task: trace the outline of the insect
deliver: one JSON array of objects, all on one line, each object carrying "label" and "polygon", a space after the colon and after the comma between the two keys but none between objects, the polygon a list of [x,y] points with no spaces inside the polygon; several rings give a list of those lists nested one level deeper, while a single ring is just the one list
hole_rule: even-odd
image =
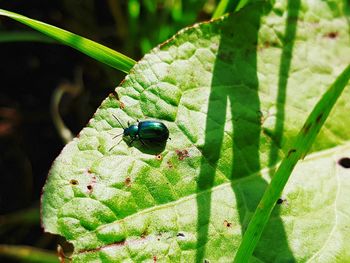
[{"label": "insect", "polygon": [[128,125],[130,127],[125,128],[116,116],[113,115],[125,131],[121,134],[116,135],[113,139],[121,135],[126,136],[131,136],[130,146],[135,140],[139,140],[144,146],[144,141],[154,142],[158,143],[162,143],[166,142],[169,137],[169,131],[165,124],[161,122],[152,120],[153,121],[140,121],[136,124]]}]

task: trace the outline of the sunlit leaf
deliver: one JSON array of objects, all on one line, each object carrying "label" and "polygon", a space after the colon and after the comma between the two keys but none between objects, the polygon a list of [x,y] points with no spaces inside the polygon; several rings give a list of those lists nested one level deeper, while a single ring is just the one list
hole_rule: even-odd
[{"label": "sunlit leaf", "polygon": [[[293,140],[316,103],[350,61],[349,25],[343,11],[343,2],[311,1],[280,1],[272,6],[264,3],[249,5],[236,14],[214,21],[193,26],[184,30],[164,44],[154,49],[139,62],[116,90],[117,95],[108,97],[76,139],[66,146],[51,168],[42,199],[43,224],[46,231],[62,235],[74,244],[73,262],[165,261],[172,262],[231,262],[241,241],[242,235],[270,179],[271,170],[287,152]],[[313,154],[297,166],[254,253],[255,262],[303,262],[308,261],[345,262],[350,260],[347,248],[350,242],[349,230],[350,225],[348,203],[350,178],[348,169],[338,164],[338,160],[349,155],[348,143],[350,131],[348,120],[350,90],[346,90],[319,135],[312,149]],[[114,115],[125,125],[151,118],[164,122],[169,129],[171,138],[162,151],[156,151],[156,145],[137,141],[128,147],[128,139],[112,138],[123,132]]]}]

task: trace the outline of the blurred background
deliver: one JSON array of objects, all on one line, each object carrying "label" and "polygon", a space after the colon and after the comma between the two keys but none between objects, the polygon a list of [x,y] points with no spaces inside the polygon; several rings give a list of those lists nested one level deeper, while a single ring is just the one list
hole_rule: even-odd
[{"label": "blurred background", "polygon": [[[42,257],[36,258],[30,257],[26,252],[43,252],[35,249],[44,249],[49,251],[56,261],[57,243],[64,244],[61,238],[44,233],[40,226],[40,195],[51,164],[71,136],[75,136],[86,124],[102,101],[124,77],[124,73],[111,68],[86,56],[71,48],[56,43],[22,24],[5,17],[0,17],[0,75],[1,79],[0,98],[0,171],[1,175],[0,194],[0,262],[48,262],[49,258]],[[94,0],[6,1],[0,0],[0,8],[15,12],[65,29],[98,42],[122,53],[137,61],[152,48],[166,40],[182,28],[197,22],[210,19],[216,7],[218,1],[212,0],[128,0]]]}]

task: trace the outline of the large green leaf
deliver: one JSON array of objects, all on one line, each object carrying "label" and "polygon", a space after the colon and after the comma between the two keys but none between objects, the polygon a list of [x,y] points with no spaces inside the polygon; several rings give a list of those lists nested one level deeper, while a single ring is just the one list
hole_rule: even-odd
[{"label": "large green leaf", "polygon": [[[147,55],[133,68],[119,88],[104,101],[87,126],[74,141],[68,144],[53,165],[44,189],[42,204],[43,224],[46,231],[62,235],[74,244],[73,262],[135,262],[146,261],[175,262],[232,261],[241,240],[241,236],[269,180],[271,172],[281,157],[285,155],[289,146],[317,101],[350,61],[349,28],[342,1],[306,1],[277,1],[273,7],[263,3],[247,6],[238,13],[218,20],[193,26],[183,31]],[[350,260],[350,255],[346,248],[350,245],[349,229],[349,171],[337,164],[337,159],[350,155],[350,148],[345,144],[349,140],[350,128],[347,123],[350,106],[348,99],[350,91],[346,90],[321,132],[312,150],[314,154],[298,165],[282,197],[284,201],[274,211],[271,219],[254,254],[256,262],[290,261],[345,262]],[[162,152],[156,156],[155,145],[135,143],[130,148],[125,140],[112,139],[122,131],[113,114],[124,123],[147,119],[161,120],[168,126],[171,138]],[[333,148],[341,143],[346,146]]]}]

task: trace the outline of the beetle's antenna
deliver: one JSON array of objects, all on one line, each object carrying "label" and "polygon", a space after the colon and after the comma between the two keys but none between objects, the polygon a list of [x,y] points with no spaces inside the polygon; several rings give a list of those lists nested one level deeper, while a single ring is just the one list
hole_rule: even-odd
[{"label": "beetle's antenna", "polygon": [[112,114],[115,119],[116,119],[123,129],[126,129],[124,127],[117,117],[113,114]]}]

